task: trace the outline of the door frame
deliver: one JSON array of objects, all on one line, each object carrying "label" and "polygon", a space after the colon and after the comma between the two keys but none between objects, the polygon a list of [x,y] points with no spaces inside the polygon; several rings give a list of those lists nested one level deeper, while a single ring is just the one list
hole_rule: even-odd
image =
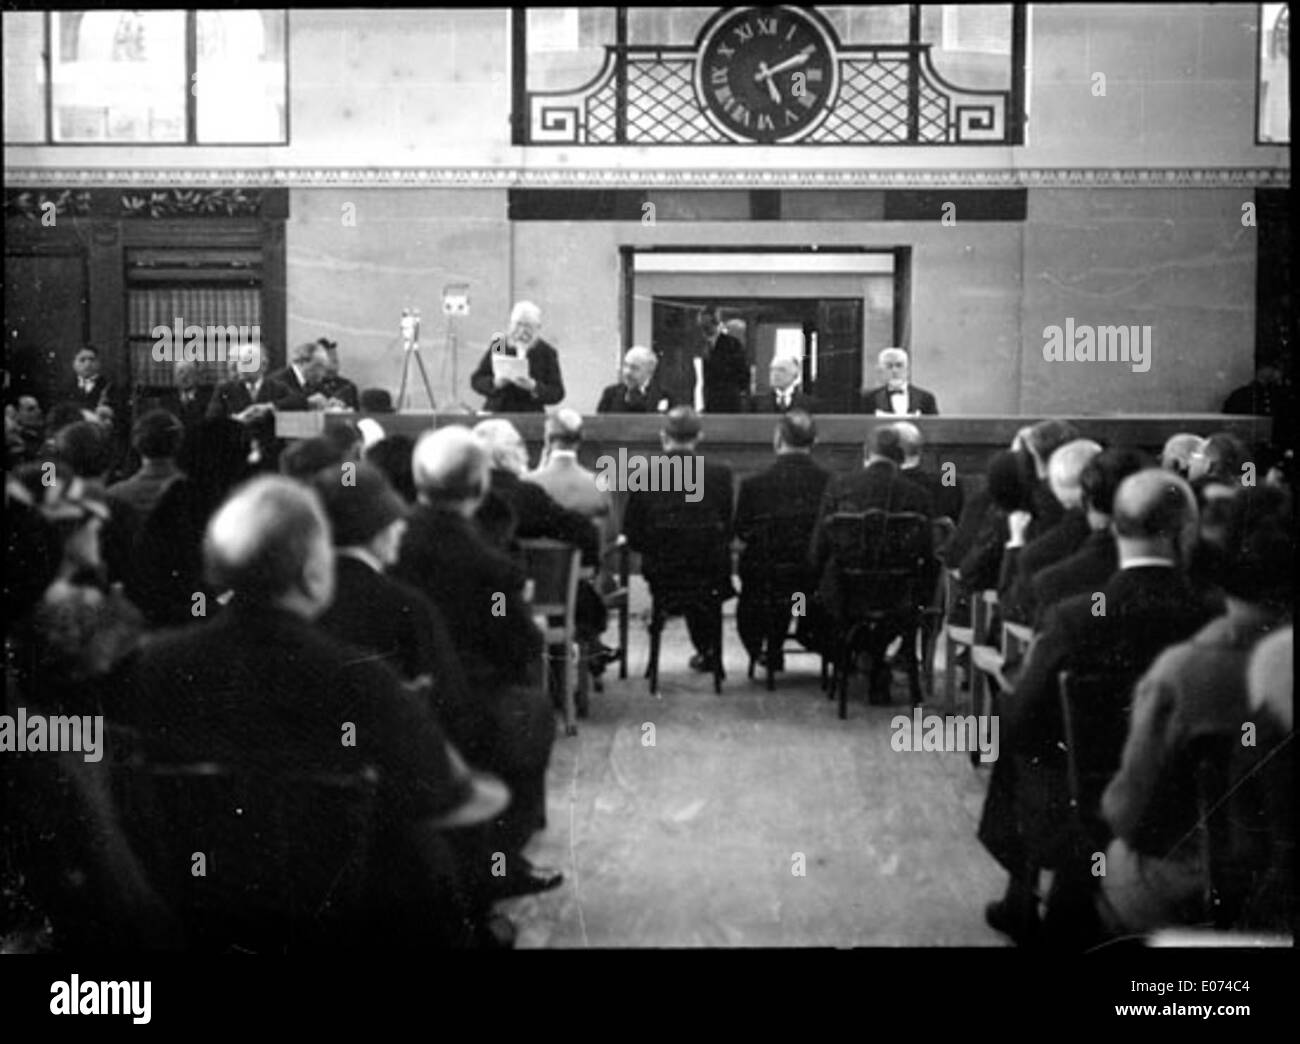
[{"label": "door frame", "polygon": [[619,245],[621,287],[619,320],[624,352],[633,345],[636,291],[635,257],[641,254],[754,254],[859,255],[866,254],[889,255],[893,257],[894,297],[892,341],[911,355],[911,280],[912,247],[908,245],[880,246],[749,244],[726,245],[682,243],[652,246]]}]

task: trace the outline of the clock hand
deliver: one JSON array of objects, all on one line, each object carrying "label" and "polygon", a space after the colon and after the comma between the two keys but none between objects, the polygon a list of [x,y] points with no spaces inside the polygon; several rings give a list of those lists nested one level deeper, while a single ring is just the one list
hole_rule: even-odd
[{"label": "clock hand", "polygon": [[767,70],[760,66],[760,72],[754,76],[756,81],[769,78],[775,74],[806,63],[814,52],[816,47],[809,45],[801,51]]},{"label": "clock hand", "polygon": [[769,94],[775,104],[781,105],[781,95],[765,63],[759,62],[759,75],[755,76],[756,83],[765,77],[767,84]]}]

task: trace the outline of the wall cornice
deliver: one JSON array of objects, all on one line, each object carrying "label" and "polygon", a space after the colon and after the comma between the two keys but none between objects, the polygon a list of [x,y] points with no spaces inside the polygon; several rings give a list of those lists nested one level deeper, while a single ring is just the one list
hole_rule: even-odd
[{"label": "wall cornice", "polygon": [[1081,188],[1290,188],[1290,170],[1286,167],[935,169],[842,170],[754,169],[659,169],[490,166],[406,167],[287,166],[283,167],[130,168],[6,167],[5,178],[10,185],[34,188],[103,188],[108,187],[233,188],[651,188],[697,189],[1014,188],[1060,189]]}]

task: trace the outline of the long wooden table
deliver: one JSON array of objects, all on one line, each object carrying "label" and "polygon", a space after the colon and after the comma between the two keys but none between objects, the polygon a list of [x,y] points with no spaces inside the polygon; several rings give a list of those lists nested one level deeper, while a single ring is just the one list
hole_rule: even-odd
[{"label": "long wooden table", "polygon": [[[1204,435],[1229,431],[1251,444],[1269,438],[1270,418],[1212,414],[1069,416],[1082,435],[1108,445],[1132,446],[1157,455],[1168,437],[1181,431]],[[1017,430],[1040,418],[1015,416],[941,416],[909,418],[921,431],[926,443],[923,464],[932,471],[951,461],[960,476],[982,475],[993,451],[1009,446]],[[701,453],[732,466],[738,478],[764,468],[771,462],[773,433],[778,419],[771,415],[704,415]],[[427,429],[452,424],[472,425],[487,416],[420,412],[379,414],[283,412],[276,415],[277,431],[281,438],[296,439],[318,436],[329,426],[370,416],[390,435],[401,434],[414,438]],[[647,455],[659,451],[662,419],[657,415],[594,415],[586,417],[580,460],[593,469],[602,455],[616,456],[620,447]],[[862,415],[817,416],[818,442],[813,455],[831,470],[848,470],[862,463],[864,440],[877,425],[893,423],[891,419]],[[499,414],[512,422],[528,443],[534,462],[540,454],[545,417],[541,414]]]}]

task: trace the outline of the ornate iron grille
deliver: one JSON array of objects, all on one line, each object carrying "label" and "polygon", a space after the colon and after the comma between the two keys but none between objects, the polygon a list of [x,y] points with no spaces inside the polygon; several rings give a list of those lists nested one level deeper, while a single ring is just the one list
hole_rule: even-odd
[{"label": "ornate iron grille", "polygon": [[[835,41],[835,59],[839,68],[839,91],[824,120],[796,143],[824,145],[937,145],[1016,144],[1018,139],[1016,90],[967,90],[945,80],[932,65],[932,44],[842,45]],[[696,94],[695,77],[698,49],[692,46],[655,46],[607,44],[604,63],[592,80],[571,90],[522,92],[526,116],[522,145],[705,145],[738,143],[711,122]],[[1017,47],[1012,62],[1023,61]]]}]

